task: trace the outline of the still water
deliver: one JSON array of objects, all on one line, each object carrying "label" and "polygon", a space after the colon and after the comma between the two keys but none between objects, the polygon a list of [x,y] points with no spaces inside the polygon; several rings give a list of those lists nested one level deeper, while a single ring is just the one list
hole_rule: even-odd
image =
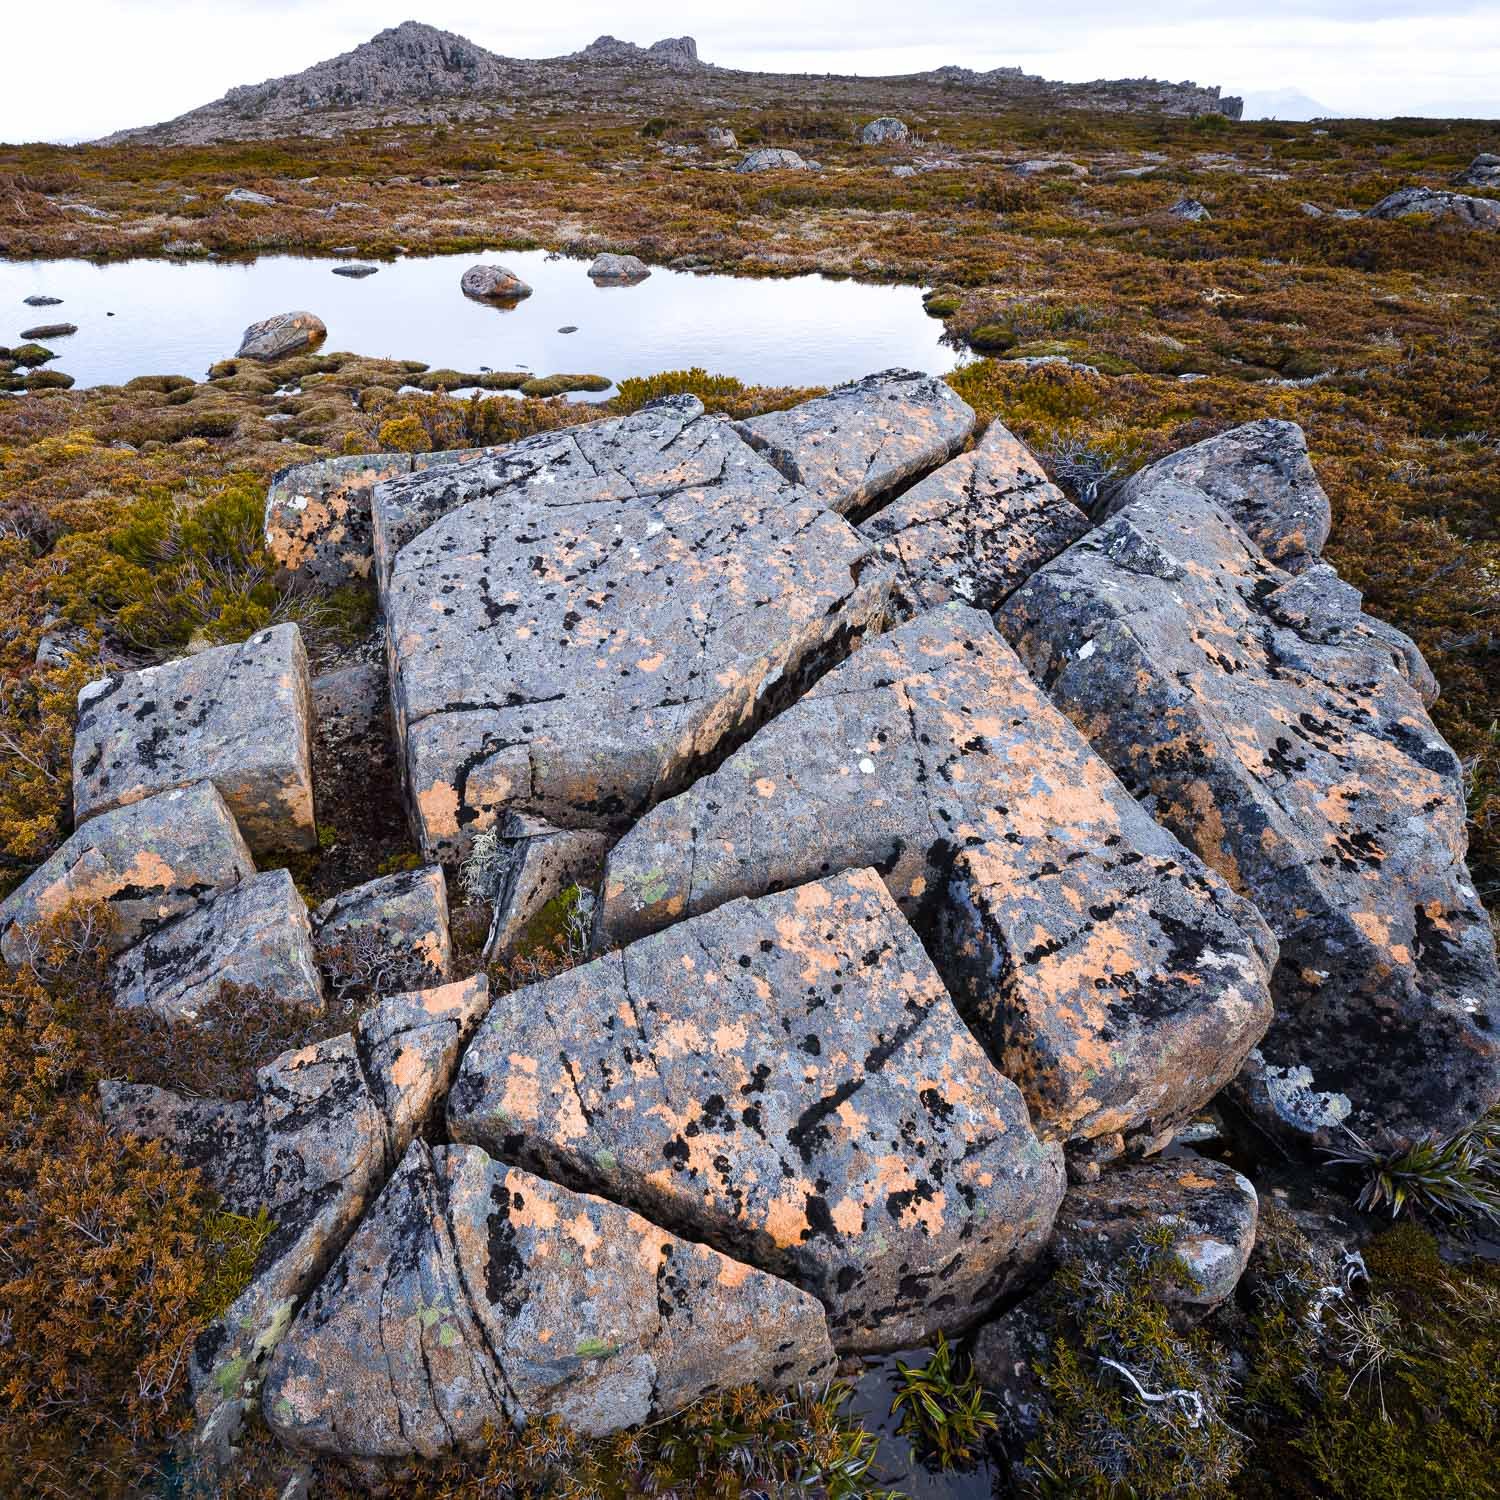
[{"label": "still water", "polygon": [[[812,276],[760,279],[654,269],[650,279],[631,287],[597,287],[587,278],[588,261],[552,258],[544,251],[500,251],[382,262],[376,275],[356,281],[331,274],[338,261],[274,254],[250,263],[146,260],[97,265],[83,260],[0,262],[0,345],[19,343],[22,329],[49,323],[75,323],[77,334],[44,342],[59,355],[47,368],[71,374],[79,385],[117,384],[143,374],[181,374],[201,379],[213,362],[234,355],[246,325],[275,313],[306,309],[321,317],[329,329],[326,350],[423,361],[435,369],[526,369],[535,374],[596,373],[612,380],[697,365],[753,383],[825,386],[899,364],[940,375],[964,358],[940,342],[942,323],[926,317],[916,288],[867,285]],[[458,289],[462,271],[478,261],[506,265],[534,288],[534,295],[508,310],[469,300]],[[60,297],[59,306],[29,307],[22,300],[33,293]]]}]

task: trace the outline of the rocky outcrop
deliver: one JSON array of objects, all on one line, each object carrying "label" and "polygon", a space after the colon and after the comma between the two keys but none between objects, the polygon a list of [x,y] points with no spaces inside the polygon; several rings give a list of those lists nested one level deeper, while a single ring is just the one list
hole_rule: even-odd
[{"label": "rocky outcrop", "polygon": [[1500,189],[1500,154],[1490,153],[1479,153],[1464,170],[1454,176],[1452,180],[1455,185],[1489,189]]},{"label": "rocky outcrop", "polygon": [[921,926],[964,1013],[1004,1073],[1022,1086],[1039,1132],[1064,1139],[1128,1136],[1148,1141],[1200,1106],[1231,1078],[1270,1020],[1265,981],[1275,946],[1253,909],[1146,815],[1068,722],[1048,704],[984,614],[950,605],[869,643],[686,793],[656,807],[610,854],[599,916],[601,936],[619,942],[744,896],[795,886],[839,869],[875,866],[901,907]]},{"label": "rocky outcrop", "polygon": [[413,871],[400,871],[353,888],[321,904],[311,916],[318,961],[336,988],[385,994],[393,991],[422,989],[448,981],[452,958],[446,883],[441,867],[431,866]]},{"label": "rocky outcrop", "polygon": [[911,132],[908,126],[898,118],[885,116],[868,122],[859,130],[859,140],[863,145],[905,144],[911,140]]},{"label": "rocky outcrop", "polygon": [[533,289],[514,273],[501,266],[478,264],[469,268],[463,273],[460,283],[462,292],[472,299],[502,303],[517,301],[531,295]]},{"label": "rocky outcrop", "polygon": [[188,914],[156,930],[115,959],[110,973],[117,1005],[144,1008],[166,1017],[193,1022],[226,984],[257,991],[288,1007],[321,1012],[324,992],[315,962],[307,909],[285,869],[258,874],[212,896]]},{"label": "rocky outcrop", "polygon": [[1174,218],[1189,222],[1208,222],[1212,216],[1208,208],[1199,200],[1189,197],[1183,197],[1175,202],[1168,211]]},{"label": "rocky outcrop", "polygon": [[840,1350],[898,1349],[964,1325],[1018,1277],[1043,1247],[1063,1185],[1060,1149],[1037,1142],[1018,1090],[992,1067],[957,1015],[930,962],[875,871],[862,869],[757,901],[734,902],[539,985],[499,999],[465,1058],[448,1107],[449,1134],[558,1180],[626,1202],[656,1220],[792,1281],[820,1298]]},{"label": "rocky outcrop", "polygon": [[0,953],[8,963],[19,964],[27,955],[27,933],[39,924],[63,915],[73,904],[106,903],[113,923],[104,937],[106,951],[113,954],[136,943],[162,925],[193,910],[204,898],[237,885],[255,874],[250,853],[219,793],[207,782],[144,799],[100,814],[84,824],[0,905]]},{"label": "rocky outcrop", "polygon": [[650,277],[650,268],[636,256],[606,253],[598,256],[590,267],[588,273],[591,280],[600,285],[631,285]]},{"label": "rocky outcrop", "polygon": [[944,464],[864,522],[859,529],[898,570],[894,604],[907,617],[956,599],[992,611],[1034,571],[1088,531],[1088,520],[1047,478],[1038,461],[998,422],[993,422],[975,449]]},{"label": "rocky outcrop", "polygon": [[1424,215],[1434,221],[1451,222],[1465,229],[1500,229],[1500,201],[1420,186],[1412,186],[1397,190],[1381,200],[1366,212],[1368,218],[1392,220]]},{"label": "rocky outcrop", "polygon": [[246,327],[236,358],[251,358],[268,363],[311,347],[326,337],[326,325],[314,314],[302,310],[275,315]]},{"label": "rocky outcrop", "polygon": [[705,143],[713,148],[723,151],[737,149],[738,141],[734,131],[722,126],[714,126],[707,129],[704,134]]},{"label": "rocky outcrop", "polygon": [[[1378,649],[1345,598],[1321,621],[1308,606],[1308,580],[1277,570],[1202,490],[1160,483],[1042,569],[1001,608],[999,622],[1034,675],[1156,817],[1259,908],[1281,943],[1273,984],[1277,1012],[1261,1051],[1274,1068],[1311,1070],[1311,1090],[1340,1097],[1350,1127],[1387,1146],[1449,1131],[1481,1114],[1500,1096],[1500,982],[1490,927],[1463,864],[1466,838],[1461,768],[1388,648]],[[1329,1142],[1337,1135],[1259,1106],[1259,1122],[1278,1135]]]},{"label": "rocky outcrop", "polygon": [[1332,507],[1311,465],[1303,432],[1294,422],[1266,418],[1243,425],[1173,453],[1128,478],[1101,509],[1106,517],[1137,501],[1183,486],[1199,491],[1225,513],[1273,563],[1289,572],[1298,573],[1316,560],[1329,536]]},{"label": "rocky outcrop", "polygon": [[974,413],[946,382],[912,371],[890,370],[833,388],[828,394],[783,411],[771,412],[736,424],[736,430],[790,481],[803,486],[831,509],[846,515],[863,511],[905,483],[953,457],[964,447],[975,425]]},{"label": "rocky outcrop", "polygon": [[399,550],[383,593],[396,715],[414,824],[427,857],[453,860],[501,813],[517,810],[564,827],[618,828],[655,797],[676,789],[726,738],[749,729],[772,701],[794,695],[804,675],[838,658],[882,615],[890,575],[866,568],[868,549],[847,524],[785,479],[696,402],[676,400],[597,427],[499,452],[494,461],[379,486],[374,499],[378,558],[420,513],[452,509]]},{"label": "rocky outcrop", "polygon": [[364,1458],[436,1455],[477,1442],[486,1424],[524,1424],[555,1414],[581,1435],[596,1436],[673,1413],[730,1378],[775,1387],[818,1379],[833,1367],[827,1334],[817,1302],[786,1283],[679,1238],[614,1204],[574,1193],[462,1145],[431,1150],[419,1141],[410,1148],[399,1169],[272,1359],[263,1406],[272,1431],[294,1447]]},{"label": "rocky outcrop", "polygon": [[236,187],[223,195],[223,202],[233,204],[244,204],[260,206],[270,206],[275,204],[277,200],[273,197],[244,187]]},{"label": "rocky outcrop", "polygon": [[693,71],[702,67],[694,38],[687,35],[659,40],[644,48],[607,34],[601,36],[573,56],[579,61],[610,66],[660,65],[678,71]]},{"label": "rocky outcrop", "polygon": [[782,148],[759,148],[749,152],[734,169],[741,173],[752,173],[781,170],[817,170],[816,165],[806,160],[793,150]]},{"label": "rocky outcrop", "polygon": [[317,845],[310,753],[310,707],[307,662],[297,626],[285,623],[259,632],[240,645],[212,648],[189,657],[91,682],[81,690],[73,753],[74,813],[77,822],[163,791],[208,780],[217,788],[255,853],[307,850]]}]

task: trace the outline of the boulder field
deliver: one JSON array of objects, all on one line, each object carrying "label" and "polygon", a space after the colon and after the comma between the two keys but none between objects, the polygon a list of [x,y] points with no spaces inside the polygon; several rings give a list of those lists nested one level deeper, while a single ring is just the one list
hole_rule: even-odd
[{"label": "boulder field", "polygon": [[[1377,620],[1320,556],[1332,513],[1295,426],[1252,422],[1143,469],[1088,518],[999,423],[975,439],[974,413],[942,381],[888,370],[782,412],[730,423],[688,397],[489,451],[335,458],[278,475],[267,501],[266,540],[289,587],[365,582],[379,594],[391,722],[347,704],[363,665],[313,686],[295,626],[91,684],[79,694],[74,834],[0,906],[0,952],[22,962],[34,926],[79,899],[105,903],[117,1002],[191,1021],[251,990],[318,1016],[355,986],[376,998],[346,1030],[262,1067],[253,1100],[206,1100],[122,1081],[103,1086],[102,1108],[118,1129],[167,1140],[205,1172],[230,1210],[276,1221],[249,1287],[193,1351],[198,1417],[221,1436],[254,1400],[290,1447],[370,1461],[446,1452],[494,1425],[553,1415],[592,1435],[658,1418],[727,1383],[791,1386],[826,1377],[836,1357],[973,1332],[976,1363],[1015,1413],[1031,1410],[1029,1288],[1066,1254],[1122,1255],[1140,1232],[1166,1223],[1196,1279],[1172,1314],[1187,1324],[1230,1296],[1255,1240],[1257,1197],[1247,1177],[1167,1144],[1212,1099],[1252,1128],[1246,1138],[1294,1155],[1358,1134],[1390,1149],[1470,1122],[1500,1098],[1500,979],[1489,925],[1466,870],[1461,768],[1426,714],[1437,687],[1412,641]],[[255,865],[317,845],[311,738],[321,712],[351,745],[392,734],[413,837],[427,863],[346,891],[309,913],[286,870]],[[588,888],[593,953],[573,969],[494,997],[449,927],[447,879],[482,862],[494,912],[485,957],[504,957],[566,888]]]}]

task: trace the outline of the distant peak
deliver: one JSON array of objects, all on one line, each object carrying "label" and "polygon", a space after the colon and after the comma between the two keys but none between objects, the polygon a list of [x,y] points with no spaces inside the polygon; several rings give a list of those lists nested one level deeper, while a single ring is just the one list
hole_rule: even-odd
[{"label": "distant peak", "polygon": [[645,48],[605,33],[575,55],[580,59],[605,63],[643,61],[664,63],[671,67],[684,69],[702,66],[697,51],[696,40],[690,36],[661,39]]}]

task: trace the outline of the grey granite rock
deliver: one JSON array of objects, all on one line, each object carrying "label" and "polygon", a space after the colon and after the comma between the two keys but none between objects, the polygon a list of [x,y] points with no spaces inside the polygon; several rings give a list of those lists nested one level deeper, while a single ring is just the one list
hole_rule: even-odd
[{"label": "grey granite rock", "polygon": [[607,835],[596,830],[560,830],[540,819],[509,812],[497,827],[497,856],[500,868],[493,899],[493,917],[485,948],[486,962],[493,962],[525,944],[530,930],[549,904],[575,885],[591,890],[601,877],[609,842]]},{"label": "grey granite rock", "polygon": [[485,1425],[526,1424],[554,1414],[583,1436],[599,1436],[672,1413],[713,1389],[746,1382],[784,1387],[823,1377],[834,1363],[821,1310],[813,1299],[777,1279],[675,1237],[616,1204],[574,1193],[465,1146],[432,1149],[417,1141],[277,1351],[266,1383],[263,1408],[274,1433],[293,1447],[366,1459],[439,1455],[477,1442]]},{"label": "grey granite rock", "polygon": [[923,933],[965,1015],[1006,1075],[1021,1085],[1040,1133],[1073,1140],[1123,1133],[1148,1140],[1198,1107],[1229,1080],[1270,1019],[1265,981],[1276,946],[1253,909],[1146,815],[1070,723],[1048,703],[984,614],[954,604],[927,614],[867,644],[688,791],[656,807],[617,843],[609,858],[599,914],[601,940],[624,941],[737,897],[796,886],[836,870],[872,864]]},{"label": "grey granite rock", "polygon": [[966,444],[975,424],[974,412],[945,382],[913,371],[889,370],[833,388],[829,393],[783,411],[767,413],[736,424],[741,435],[791,481],[804,486],[832,509],[844,514],[863,512],[901,485],[955,456]]},{"label": "grey granite rock", "polygon": [[167,922],[190,911],[211,894],[236,885],[255,874],[250,853],[221,797],[210,783],[198,783],[110,810],[83,824],[0,905],[0,954],[12,965],[24,958],[26,930],[64,912],[72,903],[106,902],[115,924],[105,937],[107,951],[116,954]]},{"label": "grey granite rock", "polygon": [[903,121],[894,117],[886,116],[869,121],[860,129],[859,138],[861,143],[867,145],[902,144],[909,142],[911,138],[911,131]]},{"label": "grey granite rock", "polygon": [[1418,186],[1409,186],[1389,194],[1366,212],[1368,218],[1393,220],[1422,215],[1438,222],[1452,221],[1464,229],[1500,230],[1500,200],[1492,199]]},{"label": "grey granite rock", "polygon": [[1467,167],[1452,179],[1455,185],[1492,189],[1500,189],[1500,154],[1490,153],[1479,153]]},{"label": "grey granite rock", "polygon": [[477,264],[465,270],[461,278],[461,288],[465,295],[475,299],[496,302],[512,302],[531,296],[532,288],[504,266]]},{"label": "grey granite rock", "polygon": [[[1005,604],[997,619],[1034,675],[1158,819],[1256,904],[1279,939],[1281,955],[1272,983],[1277,1012],[1261,1051],[1277,1069],[1309,1069],[1308,1092],[1345,1097],[1350,1125],[1383,1148],[1450,1131],[1484,1113],[1500,1096],[1500,983],[1491,929],[1464,865],[1466,838],[1462,769],[1385,644],[1337,623],[1340,601],[1322,618],[1280,592],[1291,583],[1200,490],[1158,485],[1041,570]],[[1257,1117],[1274,1133],[1331,1145],[1339,1135],[1322,1126],[1299,1132],[1284,1113],[1261,1108]]]},{"label": "grey granite rock", "polygon": [[400,871],[358,886],[322,903],[311,916],[317,960],[336,991],[387,993],[442,985],[448,980],[452,961],[446,881],[439,865],[412,871]]},{"label": "grey granite rock", "polygon": [[277,200],[273,197],[254,190],[241,187],[236,187],[223,195],[223,203],[244,204],[262,206],[274,205]]},{"label": "grey granite rock", "polygon": [[899,571],[893,602],[905,617],[956,599],[989,611],[998,607],[1014,588],[1089,529],[1087,518],[1049,481],[1037,460],[998,422],[993,422],[976,448],[941,466],[857,528]]},{"label": "grey granite rock", "polygon": [[607,253],[598,256],[590,267],[588,274],[591,280],[599,284],[629,285],[642,281],[651,275],[650,268],[636,256]]},{"label": "grey granite rock", "polygon": [[310,312],[296,311],[276,315],[249,325],[244,333],[235,357],[271,361],[308,348],[325,338],[328,330],[322,320]]},{"label": "grey granite rock", "polygon": [[749,152],[735,168],[735,172],[750,173],[778,170],[811,170],[814,166],[794,151],[782,148],[759,148]]},{"label": "grey granite rock", "polygon": [[626,1202],[650,1217],[798,1284],[821,1299],[840,1350],[906,1348],[942,1329],[962,1328],[1022,1274],[1044,1245],[1063,1184],[1060,1147],[1036,1140],[1019,1090],[993,1068],[963,1024],[925,953],[874,870],[863,869],[756,901],[734,902],[533,987],[499,998],[466,1055],[448,1104],[449,1134],[563,1182]]},{"label": "grey granite rock", "polygon": [[287,870],[281,869],[258,874],[214,895],[187,914],[161,927],[115,959],[110,972],[117,1004],[128,1007],[147,1007],[159,1015],[190,1021],[228,984],[263,991],[286,1006],[321,1012],[323,1005],[322,984],[314,961],[312,939],[306,907]]},{"label": "grey granite rock", "polygon": [[73,755],[74,811],[77,822],[153,794],[207,779],[216,786],[255,853],[312,849],[317,843],[310,756],[310,716],[307,662],[297,626],[286,623],[260,632],[240,645],[219,647],[157,666],[94,681],[81,689]]}]

